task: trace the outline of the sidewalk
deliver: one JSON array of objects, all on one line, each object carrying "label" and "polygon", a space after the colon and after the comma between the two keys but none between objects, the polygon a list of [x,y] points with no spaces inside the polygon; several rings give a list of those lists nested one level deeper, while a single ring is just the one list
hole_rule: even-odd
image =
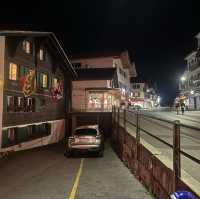
[{"label": "sidewalk", "polygon": [[111,148],[109,144],[106,144],[104,156],[103,158],[87,158],[84,160],[83,171],[81,176],[77,194],[76,198],[79,199],[152,199],[153,197],[148,192],[145,188],[124,165],[116,155]]}]

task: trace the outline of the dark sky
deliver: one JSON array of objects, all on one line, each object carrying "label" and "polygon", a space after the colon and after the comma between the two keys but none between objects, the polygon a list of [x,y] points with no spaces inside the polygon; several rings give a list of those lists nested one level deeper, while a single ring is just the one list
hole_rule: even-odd
[{"label": "dark sky", "polygon": [[7,1],[7,4],[1,5],[0,18],[0,29],[29,29],[51,31],[55,32],[69,55],[71,54],[107,51],[115,51],[128,49],[132,57],[136,63],[138,73],[141,77],[152,80],[157,82],[160,94],[164,103],[172,101],[177,92],[178,80],[186,65],[183,58],[197,46],[194,37],[200,30],[200,0],[117,0],[51,0],[47,1],[43,0],[29,0],[27,1]]}]

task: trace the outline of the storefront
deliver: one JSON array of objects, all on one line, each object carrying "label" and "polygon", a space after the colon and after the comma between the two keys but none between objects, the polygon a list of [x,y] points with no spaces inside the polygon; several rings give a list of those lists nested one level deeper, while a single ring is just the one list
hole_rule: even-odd
[{"label": "storefront", "polygon": [[111,111],[113,105],[119,105],[120,98],[119,97],[119,91],[116,89],[107,89],[103,88],[105,89],[88,89],[86,92],[86,99],[87,109],[93,111]]}]

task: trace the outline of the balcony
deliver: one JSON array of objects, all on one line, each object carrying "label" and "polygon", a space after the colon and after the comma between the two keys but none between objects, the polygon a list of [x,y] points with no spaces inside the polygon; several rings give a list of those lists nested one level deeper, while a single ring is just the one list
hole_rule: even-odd
[{"label": "balcony", "polygon": [[199,67],[200,67],[200,61],[196,61],[198,62],[193,62],[189,64],[189,71],[193,71]]}]

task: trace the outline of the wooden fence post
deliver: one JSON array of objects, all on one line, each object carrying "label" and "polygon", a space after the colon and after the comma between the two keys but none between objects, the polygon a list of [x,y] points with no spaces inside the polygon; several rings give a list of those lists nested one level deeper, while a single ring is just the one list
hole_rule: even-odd
[{"label": "wooden fence post", "polygon": [[136,153],[135,155],[136,159],[135,157],[136,162],[135,160],[136,166],[136,175],[139,176],[139,160],[140,156],[139,158],[140,154],[140,115],[138,111],[136,113]]},{"label": "wooden fence post", "polygon": [[181,177],[181,170],[180,153],[180,121],[176,120],[174,123],[173,136],[173,190],[174,192],[177,191],[179,178]]},{"label": "wooden fence post", "polygon": [[124,121],[124,131],[126,134],[126,109],[124,109],[124,113],[123,116],[124,118],[123,117]]}]

